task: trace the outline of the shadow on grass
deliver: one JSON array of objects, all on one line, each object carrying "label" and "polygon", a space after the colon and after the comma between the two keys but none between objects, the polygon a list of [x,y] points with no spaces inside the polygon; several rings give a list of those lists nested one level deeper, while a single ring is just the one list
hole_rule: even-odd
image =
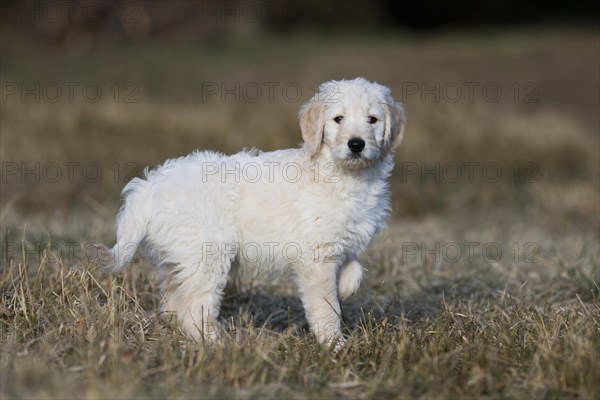
[{"label": "shadow on grass", "polygon": [[[414,322],[435,318],[447,303],[458,304],[481,301],[495,297],[506,288],[507,282],[500,279],[483,280],[475,277],[444,279],[428,283],[404,295],[399,283],[392,296],[374,294],[372,290],[365,289],[342,303],[343,328],[346,333],[355,332],[362,327],[375,324],[384,319],[402,324],[403,321]],[[225,290],[219,319],[233,327],[247,326],[282,333],[293,329],[303,333],[309,333],[309,327],[301,300],[297,295],[290,293],[282,293],[274,288],[265,285],[237,288],[230,285]]]}]

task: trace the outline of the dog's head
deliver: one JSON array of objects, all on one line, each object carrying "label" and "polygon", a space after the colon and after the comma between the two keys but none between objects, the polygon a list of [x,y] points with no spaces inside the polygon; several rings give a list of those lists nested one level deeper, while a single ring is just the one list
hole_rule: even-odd
[{"label": "dog's head", "polygon": [[332,160],[349,169],[365,168],[394,150],[401,142],[406,122],[406,118],[403,106],[391,97],[390,89],[377,83],[371,83],[361,77],[353,80],[331,81],[322,84],[311,100],[302,107],[299,115],[302,134],[306,148],[313,158],[325,150]]}]

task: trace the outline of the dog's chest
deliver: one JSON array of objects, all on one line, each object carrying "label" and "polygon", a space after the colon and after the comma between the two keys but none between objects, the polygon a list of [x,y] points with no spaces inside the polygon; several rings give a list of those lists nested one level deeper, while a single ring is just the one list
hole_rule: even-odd
[{"label": "dog's chest", "polygon": [[[338,180],[317,182],[310,180],[295,182],[273,182],[263,181],[253,184],[242,183],[236,186],[237,195],[232,207],[236,214],[235,225],[242,247],[249,244],[263,247],[274,246],[287,249],[299,248],[302,254],[311,254],[315,249],[327,244],[333,243],[347,256],[362,252],[380,228],[384,225],[388,210],[389,200],[388,186],[385,180],[379,177],[372,179],[352,179],[352,177],[343,177]],[[286,260],[273,260],[276,264]]]},{"label": "dog's chest", "polygon": [[377,179],[372,181],[353,182],[349,184],[345,183],[332,191],[335,198],[335,207],[321,210],[324,217],[323,229],[327,232],[331,232],[341,242],[351,246],[356,246],[358,251],[362,251],[378,231],[384,225],[389,206],[389,193],[386,181]]}]

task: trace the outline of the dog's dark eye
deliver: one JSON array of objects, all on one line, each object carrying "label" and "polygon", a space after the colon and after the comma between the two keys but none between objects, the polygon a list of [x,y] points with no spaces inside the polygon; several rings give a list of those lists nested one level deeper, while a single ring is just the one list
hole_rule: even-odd
[{"label": "dog's dark eye", "polygon": [[343,119],[343,116],[338,116],[333,119],[337,124],[340,124]]},{"label": "dog's dark eye", "polygon": [[369,116],[368,118],[368,122],[369,124],[373,124],[377,122],[378,120],[377,118],[373,116]]}]

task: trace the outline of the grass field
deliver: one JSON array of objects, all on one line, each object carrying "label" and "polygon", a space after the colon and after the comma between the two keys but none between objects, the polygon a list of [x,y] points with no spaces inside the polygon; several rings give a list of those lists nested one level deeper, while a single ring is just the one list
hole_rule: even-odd
[{"label": "grass field", "polygon": [[[598,30],[550,30],[471,34],[451,33],[418,38],[399,33],[324,38],[310,35],[228,41],[218,46],[181,42],[174,44],[155,42],[96,48],[89,52],[41,47],[23,37],[2,45],[1,83],[2,239],[0,325],[0,397],[5,398],[322,398],[599,398],[600,389],[600,158]],[[311,96],[314,82],[360,76],[389,85],[397,99],[406,101],[409,123],[392,179],[393,211],[389,225],[361,258],[369,272],[359,292],[342,305],[348,344],[337,355],[320,348],[310,333],[290,278],[274,282],[253,279],[227,287],[221,318],[226,330],[222,342],[209,348],[185,340],[170,316],[156,314],[160,299],[156,277],[144,258],[120,276],[97,271],[87,256],[89,242],[114,242],[114,221],[122,185],[144,168],[202,147],[231,153],[247,146],[267,150],[295,146],[301,141],[296,117],[299,106]]]}]

